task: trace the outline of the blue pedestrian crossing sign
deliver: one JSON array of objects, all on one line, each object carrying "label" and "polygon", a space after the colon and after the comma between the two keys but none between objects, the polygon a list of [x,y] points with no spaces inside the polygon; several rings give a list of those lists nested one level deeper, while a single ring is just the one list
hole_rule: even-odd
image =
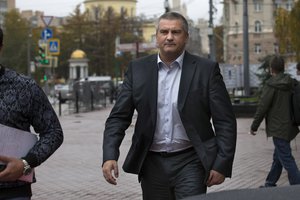
[{"label": "blue pedestrian crossing sign", "polygon": [[51,55],[59,55],[60,53],[60,40],[55,38],[52,38],[48,40],[48,53]]}]

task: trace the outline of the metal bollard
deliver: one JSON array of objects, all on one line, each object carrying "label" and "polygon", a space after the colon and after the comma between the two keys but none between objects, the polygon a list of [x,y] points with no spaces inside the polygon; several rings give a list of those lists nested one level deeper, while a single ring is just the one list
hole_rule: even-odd
[{"label": "metal bollard", "polygon": [[74,113],[79,113],[79,95],[77,90],[75,93],[75,104],[76,112]]},{"label": "metal bollard", "polygon": [[59,94],[58,98],[59,102],[59,116],[61,116],[61,106],[62,102],[60,101],[62,101],[61,96],[61,91],[59,91],[58,96]]},{"label": "metal bollard", "polygon": [[95,110],[94,109],[94,95],[92,90],[90,91],[91,93],[91,111]]}]

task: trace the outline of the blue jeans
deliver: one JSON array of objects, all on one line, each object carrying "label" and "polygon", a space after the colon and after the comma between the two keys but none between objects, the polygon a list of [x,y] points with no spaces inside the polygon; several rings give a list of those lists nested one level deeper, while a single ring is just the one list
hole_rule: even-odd
[{"label": "blue jeans", "polygon": [[271,169],[266,179],[265,186],[267,187],[271,187],[275,186],[281,175],[283,167],[287,172],[288,174],[288,178],[290,185],[300,184],[300,173],[294,158],[292,155],[292,151],[290,146],[290,142],[279,138],[273,137],[273,142],[275,147],[273,157],[273,162],[271,168]]}]

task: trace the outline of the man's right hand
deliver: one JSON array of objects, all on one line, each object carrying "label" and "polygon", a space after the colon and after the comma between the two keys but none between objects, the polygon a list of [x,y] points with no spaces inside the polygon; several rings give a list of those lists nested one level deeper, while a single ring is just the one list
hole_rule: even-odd
[{"label": "man's right hand", "polygon": [[107,160],[103,165],[102,167],[103,175],[107,182],[114,185],[117,185],[116,178],[118,178],[119,174],[117,161],[113,160]]}]

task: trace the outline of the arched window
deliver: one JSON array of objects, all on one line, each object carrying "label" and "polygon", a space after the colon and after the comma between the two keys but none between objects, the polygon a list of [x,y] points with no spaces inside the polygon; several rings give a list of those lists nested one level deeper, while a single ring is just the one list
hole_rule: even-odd
[{"label": "arched window", "polygon": [[255,21],[255,32],[258,33],[262,32],[262,26],[260,21]]}]

